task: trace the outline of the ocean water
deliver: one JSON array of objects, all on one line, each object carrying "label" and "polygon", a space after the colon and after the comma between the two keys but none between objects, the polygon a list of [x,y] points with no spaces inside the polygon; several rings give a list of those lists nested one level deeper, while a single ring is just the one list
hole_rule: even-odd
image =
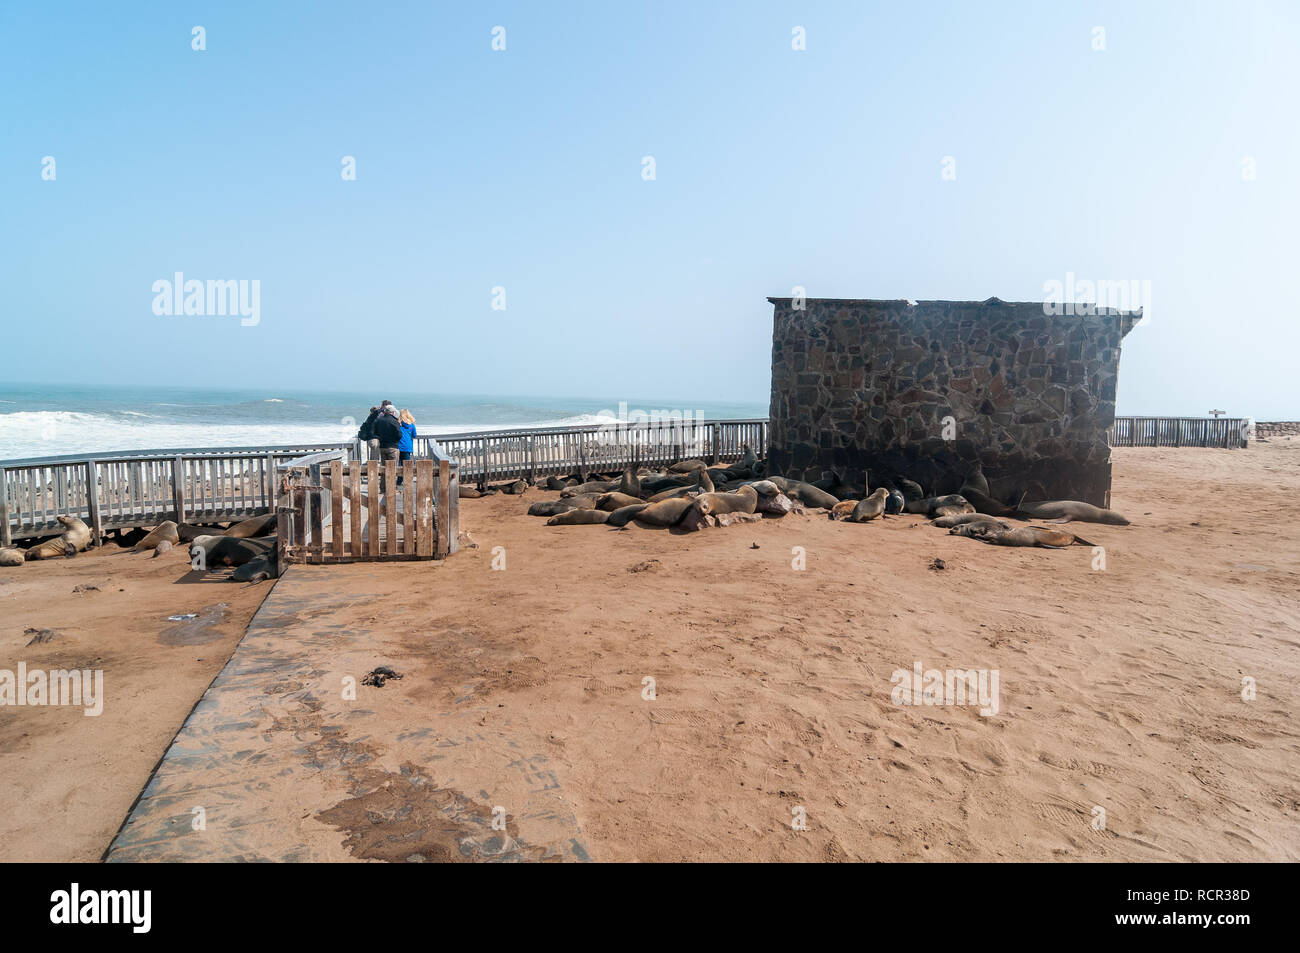
[{"label": "ocean water", "polygon": [[58,455],[189,447],[252,446],[342,441],[352,437],[372,406],[387,398],[412,411],[420,432],[431,434],[518,427],[594,424],[618,414],[623,400],[627,411],[673,411],[713,418],[766,417],[767,402],[728,403],[665,399],[333,393],[293,391],[200,391],[176,388],[59,387],[0,383],[0,460]]}]

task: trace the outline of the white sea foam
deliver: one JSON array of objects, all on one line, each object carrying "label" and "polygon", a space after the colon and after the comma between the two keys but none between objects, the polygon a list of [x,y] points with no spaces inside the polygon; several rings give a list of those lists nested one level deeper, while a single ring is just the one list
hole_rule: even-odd
[{"label": "white sea foam", "polygon": [[[193,447],[301,445],[344,442],[355,437],[360,420],[354,423],[205,423],[161,419],[145,414],[126,412],[107,414],[64,411],[22,411],[0,414],[0,460],[75,454],[88,454]],[[582,414],[557,420],[512,424],[453,423],[449,424],[430,423],[419,427],[420,434],[445,434],[543,427],[594,425],[614,420],[603,415]]]}]

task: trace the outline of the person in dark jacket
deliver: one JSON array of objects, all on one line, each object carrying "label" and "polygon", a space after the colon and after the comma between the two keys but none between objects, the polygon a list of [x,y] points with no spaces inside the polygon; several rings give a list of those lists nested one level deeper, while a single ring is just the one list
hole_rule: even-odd
[{"label": "person in dark jacket", "polygon": [[380,413],[380,407],[372,406],[369,411],[369,415],[358,430],[357,438],[367,444],[368,452],[368,459],[375,459],[378,455],[379,444],[374,435],[373,425]]},{"label": "person in dark jacket", "polygon": [[[374,435],[379,444],[379,455],[381,466],[386,467],[387,461],[399,459],[399,448],[402,438],[402,429],[399,421],[397,408],[390,403],[384,403],[373,425]],[[381,481],[381,493],[386,490]]]}]

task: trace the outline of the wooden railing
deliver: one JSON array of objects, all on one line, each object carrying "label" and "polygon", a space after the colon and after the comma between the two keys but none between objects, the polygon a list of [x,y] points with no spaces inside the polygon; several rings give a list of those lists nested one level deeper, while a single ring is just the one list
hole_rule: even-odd
[{"label": "wooden railing", "polygon": [[281,570],[293,563],[324,563],[366,561],[440,559],[457,551],[459,489],[456,463],[431,441],[428,459],[349,461],[345,450],[312,454],[285,461],[277,467],[280,494],[277,509],[278,564]]},{"label": "wooden railing", "polygon": [[16,538],[46,536],[64,531],[57,516],[72,516],[84,519],[92,529],[96,540],[108,529],[150,526],[169,519],[179,522],[212,522],[232,520],[271,512],[275,498],[276,464],[322,448],[350,453],[353,442],[342,445],[180,449],[96,455],[92,458],[67,456],[4,461],[0,465],[0,543],[8,545]]},{"label": "wooden railing", "polygon": [[445,434],[432,437],[417,437],[414,442],[414,457],[428,457],[430,445],[438,445],[460,464],[460,478],[481,485],[490,482],[578,474],[585,478],[588,472],[615,471],[628,467],[662,467],[693,456],[711,463],[726,463],[741,459],[747,445],[760,457],[766,456],[767,420],[763,418],[693,421],[677,426],[652,429],[632,426],[594,425]]},{"label": "wooden railing", "polygon": [[1117,417],[1109,433],[1109,442],[1112,447],[1187,447],[1244,448],[1248,446],[1250,420],[1246,418],[1205,418]]}]

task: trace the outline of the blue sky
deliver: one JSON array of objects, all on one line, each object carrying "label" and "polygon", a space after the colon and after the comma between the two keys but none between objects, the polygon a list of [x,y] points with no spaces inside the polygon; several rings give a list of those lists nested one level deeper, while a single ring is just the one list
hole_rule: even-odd
[{"label": "blue sky", "polygon": [[[1300,5],[1293,3],[398,3],[85,3],[0,6],[0,249],[5,379],[240,386],[367,390],[383,384],[425,392],[670,395],[701,399],[766,400],[769,378],[772,309],[765,299],[803,285],[809,296],[1040,300],[1047,280],[1150,280],[1152,320],[1127,338],[1119,381],[1121,413],[1200,414],[1214,407],[1263,419],[1300,417],[1294,368],[1300,333],[1290,291],[1298,257]],[[260,324],[244,328],[237,318],[154,315],[152,284],[179,271],[191,278],[260,280]],[[192,26],[206,28],[206,51],[191,50]],[[341,179],[342,156],[356,157],[356,181]],[[792,27],[806,28],[807,50],[791,50]],[[506,27],[506,51],[490,48],[495,25]],[[494,286],[506,288],[506,311],[491,309]],[[43,156],[55,157],[56,179],[41,179]],[[940,177],[945,155],[956,160],[956,180]],[[645,155],[654,156],[656,179],[642,180]],[[1105,51],[1092,49],[1096,26],[1105,28]]]}]

